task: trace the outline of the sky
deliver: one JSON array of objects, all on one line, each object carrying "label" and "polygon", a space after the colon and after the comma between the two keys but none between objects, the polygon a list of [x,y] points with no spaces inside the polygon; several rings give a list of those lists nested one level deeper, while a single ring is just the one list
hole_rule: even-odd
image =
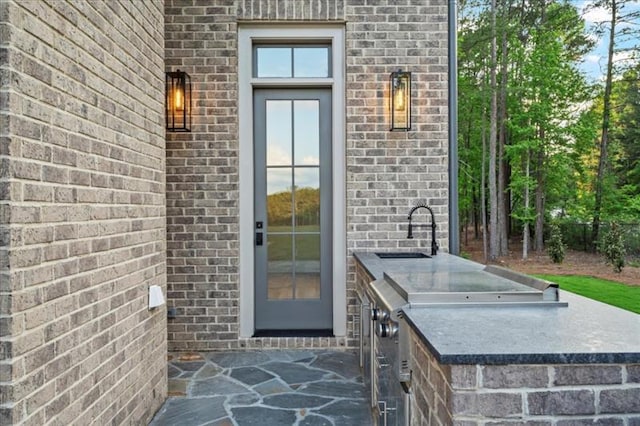
[{"label": "sky", "polygon": [[[593,36],[597,43],[593,50],[587,54],[581,67],[591,81],[596,81],[604,78],[606,70],[608,36],[608,25],[607,29],[601,37]],[[573,0],[572,2],[578,9],[586,22],[587,28],[593,29],[597,23],[610,21],[611,17],[610,12],[602,8],[592,8],[593,0]],[[640,10],[640,0],[627,3],[623,13]],[[614,63],[629,57],[629,52],[622,52],[615,55],[614,59]],[[640,40],[628,41],[620,47],[628,47],[634,43],[640,50]],[[640,21],[633,24],[637,29],[640,29]]]}]

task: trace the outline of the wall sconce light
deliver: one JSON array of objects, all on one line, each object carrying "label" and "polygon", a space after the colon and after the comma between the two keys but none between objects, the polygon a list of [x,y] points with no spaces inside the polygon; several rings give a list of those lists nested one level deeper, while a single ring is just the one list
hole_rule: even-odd
[{"label": "wall sconce light", "polygon": [[411,129],[411,73],[399,70],[392,73],[390,77],[390,99],[391,131],[407,131]]},{"label": "wall sconce light", "polygon": [[189,75],[185,72],[178,69],[176,72],[166,72],[166,130],[176,132],[191,132],[191,80]]}]

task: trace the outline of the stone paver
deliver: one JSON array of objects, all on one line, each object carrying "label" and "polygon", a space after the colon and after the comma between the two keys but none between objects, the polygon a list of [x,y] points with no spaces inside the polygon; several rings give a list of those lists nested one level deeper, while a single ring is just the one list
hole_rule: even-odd
[{"label": "stone paver", "polygon": [[149,426],[248,426],[252,425],[285,426],[369,426],[373,424],[366,393],[355,353],[351,352],[326,350],[275,350],[271,351],[227,352],[188,355],[194,360],[185,361],[185,357],[178,355],[169,356],[169,388],[180,391],[170,396],[151,422]]}]

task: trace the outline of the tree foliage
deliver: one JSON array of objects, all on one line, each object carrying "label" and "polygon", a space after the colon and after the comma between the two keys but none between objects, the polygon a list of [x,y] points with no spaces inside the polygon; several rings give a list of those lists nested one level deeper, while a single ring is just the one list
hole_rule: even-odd
[{"label": "tree foliage", "polygon": [[550,235],[549,240],[547,244],[547,250],[550,257],[554,263],[562,263],[564,259],[566,247],[565,246],[562,239],[562,234],[560,228],[557,224],[552,224],[550,228]]},{"label": "tree foliage", "polygon": [[[579,68],[580,60],[594,47],[594,40],[576,6],[565,1],[467,0],[460,3],[459,65],[459,104],[460,190],[461,224],[472,225],[474,238],[480,238],[480,232],[489,243],[485,251],[490,259],[504,254],[501,237],[503,230],[511,236],[520,233],[523,241],[523,257],[527,256],[530,240],[536,250],[543,250],[545,222],[557,216],[589,221],[599,209],[604,220],[640,218],[640,61],[625,69],[613,65],[609,99],[606,103],[606,81],[590,84]],[[598,5],[621,12],[612,15],[609,24],[614,30],[614,51],[623,33],[627,38],[634,28],[624,24],[634,12],[625,11],[626,0],[601,0]],[[595,28],[603,38],[606,34],[606,22]],[[602,141],[605,129],[608,147],[604,151]],[[609,101],[609,118],[604,116]],[[599,200],[597,194],[598,185],[602,190]]]},{"label": "tree foliage", "polygon": [[600,252],[604,255],[607,262],[613,266],[615,272],[621,272],[625,264],[625,250],[620,229],[617,224],[618,223],[613,222],[609,231],[604,236],[600,245]]}]

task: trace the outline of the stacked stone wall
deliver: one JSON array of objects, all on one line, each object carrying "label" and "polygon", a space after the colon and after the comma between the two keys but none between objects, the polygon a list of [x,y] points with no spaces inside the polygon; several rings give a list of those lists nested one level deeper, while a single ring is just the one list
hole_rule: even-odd
[{"label": "stacked stone wall", "polygon": [[148,311],[148,286],[159,285],[166,291],[165,229],[164,41],[162,1],[116,1],[8,0],[0,2],[0,295],[0,425],[78,424],[145,424],[166,397],[166,308]]},{"label": "stacked stone wall", "polygon": [[427,425],[438,426],[522,425],[561,426],[594,424],[627,426],[640,424],[640,364],[576,364],[510,365],[441,365],[416,334],[412,332],[411,362],[412,368],[412,425],[421,426]]}]

